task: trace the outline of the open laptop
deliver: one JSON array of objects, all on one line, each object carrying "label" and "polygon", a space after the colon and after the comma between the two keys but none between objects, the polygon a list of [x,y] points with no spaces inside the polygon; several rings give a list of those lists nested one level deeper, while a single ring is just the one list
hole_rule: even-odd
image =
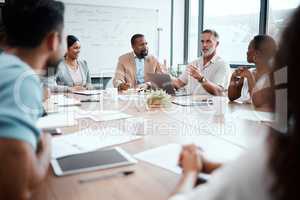
[{"label": "open laptop", "polygon": [[176,91],[176,90],[172,84],[172,82],[171,78],[169,74],[164,74],[152,73],[148,73],[149,80],[154,88],[158,88],[163,89],[167,93],[173,96],[186,96],[190,95],[185,92],[179,91],[180,92]]}]

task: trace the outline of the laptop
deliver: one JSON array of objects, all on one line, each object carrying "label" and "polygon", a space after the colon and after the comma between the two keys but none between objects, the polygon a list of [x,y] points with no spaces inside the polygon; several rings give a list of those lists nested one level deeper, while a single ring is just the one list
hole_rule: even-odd
[{"label": "laptop", "polygon": [[172,82],[171,78],[169,74],[164,74],[152,73],[148,73],[149,80],[154,88],[164,89],[162,90],[166,91],[166,93],[171,95],[174,96],[186,96],[190,95],[185,92],[180,91],[176,91],[176,90],[172,84]]}]

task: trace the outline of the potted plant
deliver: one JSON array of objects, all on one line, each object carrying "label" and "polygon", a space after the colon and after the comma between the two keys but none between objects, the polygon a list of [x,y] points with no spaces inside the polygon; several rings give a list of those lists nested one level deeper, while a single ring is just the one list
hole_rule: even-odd
[{"label": "potted plant", "polygon": [[171,101],[171,96],[164,91],[160,89],[158,90],[152,90],[146,94],[147,96],[147,104],[149,108],[153,108],[168,107],[171,105],[172,99]]}]

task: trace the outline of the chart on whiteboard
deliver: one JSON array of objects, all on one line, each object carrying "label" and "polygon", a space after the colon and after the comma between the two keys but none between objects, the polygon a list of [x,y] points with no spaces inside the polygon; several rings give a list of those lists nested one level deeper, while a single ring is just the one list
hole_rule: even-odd
[{"label": "chart on whiteboard", "polygon": [[71,34],[79,38],[81,45],[81,49],[80,58],[86,60],[92,74],[101,76],[113,75],[116,67],[119,56],[130,51],[132,51],[130,41],[131,36],[136,33],[140,33],[144,34],[148,43],[150,53],[156,56],[157,45],[158,10],[150,9],[115,7],[94,5],[72,4],[66,4],[65,25],[65,31],[67,35]]}]

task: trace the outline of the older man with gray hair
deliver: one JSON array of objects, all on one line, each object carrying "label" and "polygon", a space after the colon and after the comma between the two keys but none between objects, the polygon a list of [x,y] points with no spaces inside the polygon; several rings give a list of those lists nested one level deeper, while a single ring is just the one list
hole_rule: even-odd
[{"label": "older man with gray hair", "polygon": [[217,32],[213,30],[208,29],[203,31],[201,36],[202,52],[202,56],[188,65],[188,67],[184,73],[177,79],[174,79],[173,82],[174,87],[178,89],[182,87],[187,86],[188,93],[194,94],[198,94],[203,95],[207,94],[216,95],[222,95],[225,88],[227,88],[229,73],[230,72],[229,67],[226,63],[221,57],[217,55],[217,48],[219,44],[219,36]]}]

